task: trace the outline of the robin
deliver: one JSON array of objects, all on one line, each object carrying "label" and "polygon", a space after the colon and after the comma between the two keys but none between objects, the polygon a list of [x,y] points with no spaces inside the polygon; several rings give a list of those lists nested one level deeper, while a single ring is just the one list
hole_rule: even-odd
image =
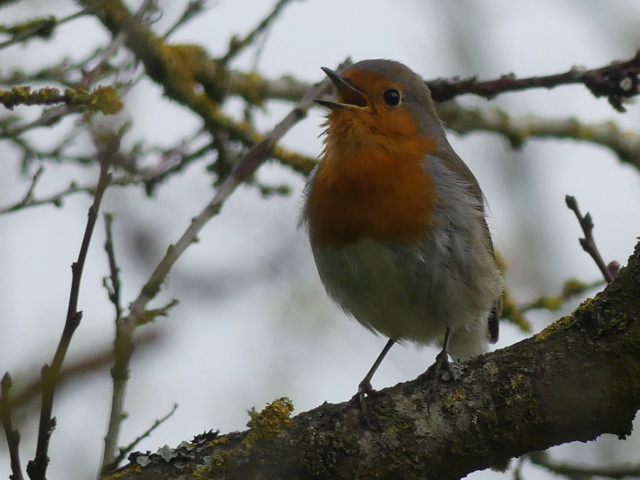
[{"label": "robin", "polygon": [[358,62],[337,73],[327,68],[322,68],[337,90],[337,101],[315,100],[329,110],[325,125],[324,151],[319,163],[308,179],[300,225],[306,225],[318,273],[328,293],[344,310],[369,329],[390,338],[371,369],[359,385],[358,396],[361,401],[372,391],[371,380],[377,368],[394,343],[404,341],[440,345],[442,349],[434,364],[436,382],[442,370],[449,367],[448,355],[458,362],[482,353],[498,339],[502,284],[486,219],[483,194],[475,177],[449,144],[425,82],[408,67],[395,61],[378,59]]}]

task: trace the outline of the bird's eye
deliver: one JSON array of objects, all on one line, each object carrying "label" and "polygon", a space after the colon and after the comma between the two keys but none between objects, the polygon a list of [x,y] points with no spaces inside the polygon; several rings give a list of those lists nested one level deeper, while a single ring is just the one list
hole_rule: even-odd
[{"label": "bird's eye", "polygon": [[399,105],[401,98],[400,94],[397,90],[393,89],[388,89],[390,90],[386,90],[383,94],[383,99],[386,105],[389,106],[393,107]]}]

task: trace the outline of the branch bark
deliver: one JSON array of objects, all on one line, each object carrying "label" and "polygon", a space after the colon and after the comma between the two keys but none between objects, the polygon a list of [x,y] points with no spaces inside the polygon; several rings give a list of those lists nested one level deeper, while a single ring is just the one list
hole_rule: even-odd
[{"label": "branch bark", "polygon": [[[640,250],[639,242],[627,265],[604,291],[586,301],[569,316],[559,320],[539,334],[509,347],[474,359],[465,365],[462,378],[458,383],[442,385],[428,415],[425,405],[432,385],[419,379],[383,390],[368,402],[375,428],[369,431],[362,423],[359,409],[342,404],[324,404],[289,420],[282,402],[277,402],[260,414],[252,414],[249,431],[221,436],[195,437],[189,445],[151,455],[131,456],[132,463],[118,471],[121,479],[176,479],[185,474],[201,474],[203,478],[248,479],[287,479],[310,478],[326,479],[365,478],[458,479],[473,471],[503,465],[510,458],[570,441],[589,441],[607,432],[624,439],[631,431],[631,423],[640,405]],[[262,423],[254,421],[261,414]]]}]

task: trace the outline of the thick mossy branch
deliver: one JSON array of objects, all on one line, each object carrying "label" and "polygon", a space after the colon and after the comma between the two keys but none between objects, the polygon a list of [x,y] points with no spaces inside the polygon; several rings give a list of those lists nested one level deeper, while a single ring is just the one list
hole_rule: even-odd
[{"label": "thick mossy branch", "polygon": [[[127,32],[126,46],[144,66],[149,77],[164,88],[165,95],[188,108],[202,119],[209,132],[225,131],[230,141],[239,141],[248,146],[255,145],[262,140],[261,136],[245,123],[236,121],[222,112],[219,104],[228,93],[230,84],[235,85],[234,94],[241,96],[250,104],[262,105],[269,82],[254,74],[243,75],[240,81],[235,73],[234,80],[230,80],[231,73],[222,62],[212,59],[202,47],[195,45],[173,45],[168,43],[134,18],[132,14],[120,0],[105,0],[95,14],[115,38],[121,31]],[[312,159],[288,151],[280,147],[273,152],[273,157],[282,163],[290,166],[295,170],[307,174],[314,164]],[[310,85],[299,83],[299,88],[286,92],[287,99],[298,101]],[[281,95],[292,82],[278,82],[277,90]],[[76,0],[82,7],[92,6],[93,0]],[[293,93],[299,93],[298,98],[292,98]]]},{"label": "thick mossy branch", "polygon": [[[571,441],[589,441],[607,432],[623,438],[630,434],[632,421],[640,405],[640,272],[640,243],[616,279],[594,298],[586,301],[570,316],[559,320],[539,334],[509,347],[474,359],[464,366],[462,379],[455,384],[443,384],[428,412],[426,406],[432,384],[419,379],[384,390],[368,400],[374,430],[365,429],[358,407],[326,404],[292,418],[289,425],[274,436],[263,436],[248,445],[247,438],[255,438],[252,430],[216,437],[205,446],[175,449],[176,455],[166,462],[160,455],[148,455],[144,468],[135,462],[118,471],[119,479],[176,479],[183,475],[193,475],[197,478],[254,479],[293,479],[306,478],[329,479],[366,478],[458,479],[473,471],[504,464],[509,458]],[[286,425],[289,416],[285,416],[277,425]]]}]

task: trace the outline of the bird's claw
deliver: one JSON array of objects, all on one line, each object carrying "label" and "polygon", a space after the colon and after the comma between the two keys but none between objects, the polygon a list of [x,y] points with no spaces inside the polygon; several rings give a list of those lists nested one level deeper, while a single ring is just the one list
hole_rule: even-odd
[{"label": "bird's claw", "polygon": [[357,393],[351,398],[347,404],[347,408],[355,406],[359,406],[363,419],[366,425],[369,429],[373,429],[369,414],[366,400],[367,396],[373,395],[376,391],[372,387],[370,382],[365,379],[359,384]]},{"label": "bird's claw", "polygon": [[430,392],[427,401],[427,412],[435,397],[441,381],[449,382],[450,381],[456,381],[461,377],[459,365],[449,360],[447,351],[444,349],[436,356],[436,360],[420,377],[421,380],[431,380],[432,383]]}]

